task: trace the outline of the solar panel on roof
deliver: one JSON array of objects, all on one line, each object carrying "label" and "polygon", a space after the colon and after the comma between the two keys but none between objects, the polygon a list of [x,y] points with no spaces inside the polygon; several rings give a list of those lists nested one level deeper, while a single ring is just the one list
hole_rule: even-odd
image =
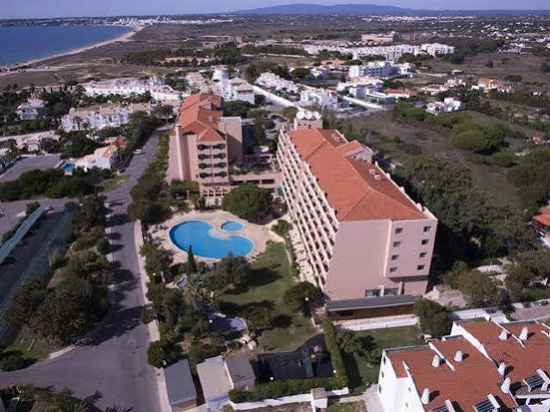
[{"label": "solar panel on roof", "polygon": [[493,405],[490,400],[487,399],[475,405],[474,408],[476,412],[494,412],[495,409]]},{"label": "solar panel on roof", "polygon": [[525,379],[525,381],[528,387],[528,390],[531,391],[542,387],[544,383],[544,381],[542,377],[538,375],[533,375]]}]

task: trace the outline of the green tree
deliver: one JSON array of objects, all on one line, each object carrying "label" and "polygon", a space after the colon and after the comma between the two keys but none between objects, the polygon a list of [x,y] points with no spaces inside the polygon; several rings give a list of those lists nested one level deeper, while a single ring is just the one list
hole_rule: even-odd
[{"label": "green tree", "polygon": [[192,246],[190,246],[187,254],[187,258],[186,269],[188,274],[195,273],[197,272],[197,266],[192,248]]},{"label": "green tree", "polygon": [[306,282],[301,282],[289,288],[285,293],[283,298],[285,303],[292,312],[302,311],[307,312],[309,305],[316,305],[322,300],[322,292],[318,287],[309,282],[305,281]]},{"label": "green tree", "polygon": [[415,307],[415,313],[419,319],[421,329],[424,333],[429,334],[434,337],[440,337],[446,335],[450,332],[451,325],[450,314],[447,308],[435,302],[422,298],[417,300]]},{"label": "green tree", "polygon": [[178,345],[168,341],[162,339],[160,340],[151,342],[147,352],[148,361],[151,366],[158,368],[164,368],[178,361],[182,357],[181,349]]},{"label": "green tree", "polygon": [[241,185],[225,195],[222,203],[223,209],[241,218],[249,221],[256,222],[260,220],[269,214],[271,210],[271,203],[272,199],[271,194],[268,190],[262,189],[255,185],[250,183],[246,183]]},{"label": "green tree", "polygon": [[33,281],[28,283],[27,283],[17,290],[13,298],[6,315],[7,322],[13,330],[19,330],[24,325],[28,325],[34,314],[46,297],[47,292],[45,283],[38,281]]},{"label": "green tree", "polygon": [[473,270],[475,271],[466,271],[459,275],[457,281],[458,288],[463,292],[469,304],[474,307],[482,307],[498,305],[500,296],[496,282],[490,275]]}]

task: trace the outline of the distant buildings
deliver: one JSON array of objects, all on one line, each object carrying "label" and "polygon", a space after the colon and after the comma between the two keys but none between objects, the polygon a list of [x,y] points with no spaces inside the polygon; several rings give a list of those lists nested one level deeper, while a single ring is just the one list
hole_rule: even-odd
[{"label": "distant buildings", "polygon": [[96,81],[83,84],[84,89],[87,95],[93,97],[101,96],[118,95],[125,97],[130,97],[133,95],[142,95],[149,92],[153,100],[160,102],[177,102],[181,101],[183,96],[181,92],[176,91],[169,86],[165,84],[157,78],[142,79],[132,78],[117,79],[94,82]]},{"label": "distant buildings", "polygon": [[511,85],[503,81],[495,79],[482,78],[478,81],[477,85],[473,85],[472,88],[474,90],[479,90],[487,93],[491,91],[496,91],[504,93],[511,93],[512,89]]},{"label": "distant buildings", "polygon": [[460,111],[464,109],[464,105],[461,101],[451,97],[446,97],[443,102],[438,101],[429,103],[427,106],[426,111],[432,114],[437,115],[441,113],[447,113],[456,112]]},{"label": "distant buildings", "polygon": [[338,109],[338,97],[335,91],[326,89],[308,88],[304,88],[300,94],[300,100],[298,104],[303,107],[318,107],[324,109],[334,110]]},{"label": "distant buildings", "polygon": [[423,206],[412,201],[407,195],[373,160],[372,150],[356,141],[350,142],[336,130],[300,129],[290,132],[281,132],[277,157],[283,175],[282,189],[298,238],[296,250],[299,259],[306,269],[303,274],[307,279],[321,287],[330,300],[327,306],[328,315],[335,319],[361,317],[364,311],[397,313],[401,310],[410,310],[416,296],[424,293],[427,285],[438,220]]},{"label": "distant buildings", "polygon": [[545,323],[532,321],[500,323],[490,320],[474,320],[470,321],[457,321],[453,324],[450,336],[433,340],[426,345],[383,350],[376,395],[383,412],[405,411],[416,412],[434,411],[449,412],[455,411],[496,412],[501,411],[548,412],[550,395],[550,328]]},{"label": "distant buildings", "polygon": [[215,94],[221,97],[226,101],[239,101],[246,102],[252,105],[255,105],[255,95],[253,87],[245,80],[238,78],[230,79],[227,69],[224,67],[217,67],[214,71],[212,78],[213,84],[213,90]]},{"label": "distant buildings", "polygon": [[348,76],[350,79],[354,79],[364,77],[389,78],[403,76],[413,77],[415,70],[414,65],[409,63],[399,64],[389,61],[373,61],[363,65],[356,65],[350,66]]},{"label": "distant buildings", "polygon": [[23,103],[17,107],[16,112],[19,119],[24,121],[27,120],[36,120],[41,115],[41,111],[45,108],[45,102],[38,98],[32,97],[27,102]]},{"label": "distant buildings", "polygon": [[93,108],[78,109],[72,108],[67,115],[63,116],[61,123],[63,130],[67,132],[82,130],[100,130],[109,127],[117,128],[128,123],[131,114],[140,111],[151,112],[150,104],[132,104],[128,106],[118,106],[112,105]]},{"label": "distant buildings", "polygon": [[300,93],[300,88],[298,84],[297,84],[292,81],[284,79],[277,75],[273,73],[269,72],[264,72],[256,79],[255,83],[260,86],[277,91],[282,91],[287,93],[296,94]]},{"label": "distant buildings", "polygon": [[361,41],[368,44],[375,45],[382,45],[391,44],[394,39],[395,32],[391,32],[389,33],[383,33],[363,34],[361,37]]},{"label": "distant buildings", "polygon": [[182,105],[177,125],[170,139],[168,180],[192,180],[198,182],[201,194],[209,204],[219,204],[225,194],[238,185],[247,182],[255,183],[264,188],[273,189],[278,186],[280,173],[272,168],[269,159],[264,159],[262,165],[255,162],[253,167],[248,167],[248,162],[244,155],[242,121],[240,117],[225,117],[222,112],[223,100],[219,96],[203,94],[189,96]]},{"label": "distant buildings", "polygon": [[323,51],[336,52],[343,54],[351,54],[355,60],[370,56],[380,56],[387,60],[396,61],[405,54],[419,55],[424,54],[436,55],[451,54],[455,51],[454,47],[436,43],[432,44],[414,45],[403,44],[387,46],[357,47],[353,46],[346,46],[333,42],[326,42],[319,44],[310,44],[304,46],[304,50],[309,54],[316,55]]}]

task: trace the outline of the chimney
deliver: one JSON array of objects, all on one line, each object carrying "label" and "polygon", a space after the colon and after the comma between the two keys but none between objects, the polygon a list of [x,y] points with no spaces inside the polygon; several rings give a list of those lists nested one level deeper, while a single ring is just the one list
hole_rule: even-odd
[{"label": "chimney", "polygon": [[427,405],[430,401],[430,392],[429,388],[425,388],[422,393],[421,400],[421,401],[423,405]]},{"label": "chimney", "polygon": [[502,376],[504,376],[507,368],[505,363],[503,362],[501,362],[498,367],[498,373]]},{"label": "chimney", "polygon": [[464,359],[464,355],[462,351],[459,350],[455,352],[454,359],[457,362],[462,362]]},{"label": "chimney", "polygon": [[527,341],[528,337],[528,327],[526,326],[524,326],[521,331],[519,338],[522,341]]},{"label": "chimney", "polygon": [[432,362],[432,367],[436,368],[440,366],[441,359],[440,358],[438,354],[434,355]]},{"label": "chimney", "polygon": [[499,340],[504,341],[506,341],[508,337],[508,332],[506,330],[502,330],[499,336]]},{"label": "chimney", "polygon": [[506,394],[508,394],[510,393],[511,379],[510,377],[506,377],[500,387],[502,392]]}]

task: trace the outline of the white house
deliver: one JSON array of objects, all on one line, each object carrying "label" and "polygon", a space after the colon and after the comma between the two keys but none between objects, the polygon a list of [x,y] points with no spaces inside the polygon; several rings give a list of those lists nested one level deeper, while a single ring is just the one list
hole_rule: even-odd
[{"label": "white house", "polygon": [[181,101],[183,97],[181,92],[175,90],[156,77],[153,77],[148,79],[124,78],[95,82],[95,81],[83,84],[84,89],[86,94],[91,97],[115,95],[119,95],[125,97],[129,97],[133,95],[142,95],[149,92],[154,100],[161,102]]},{"label": "white house", "polygon": [[300,89],[299,85],[298,85],[292,81],[284,79],[277,75],[273,73],[269,72],[264,72],[256,79],[255,83],[260,86],[278,91],[284,91],[288,93],[297,94],[299,93]]},{"label": "white house", "polygon": [[300,100],[299,104],[304,107],[313,106],[319,107],[325,109],[336,110],[338,107],[338,98],[336,92],[326,89],[306,88],[301,92],[300,96]]},{"label": "white house", "polygon": [[254,105],[255,103],[255,95],[253,87],[249,83],[242,79],[238,78],[234,78],[232,79],[223,79],[216,82],[213,88],[215,94],[221,96],[226,101],[242,101]]},{"label": "white house", "polygon": [[89,129],[92,130],[100,130],[109,127],[117,128],[124,125],[129,122],[130,114],[140,111],[150,112],[151,108],[149,104],[133,104],[128,106],[115,106],[113,105],[94,108],[78,109],[72,108],[67,115],[63,116],[61,123],[63,129],[67,132]]},{"label": "white house", "polygon": [[35,120],[40,116],[40,112],[44,109],[46,103],[42,100],[37,98],[31,98],[26,102],[21,104],[17,107],[16,112],[17,115],[20,120]]},{"label": "white house", "polygon": [[443,102],[438,101],[429,103],[426,108],[426,112],[436,115],[440,113],[446,113],[457,112],[463,110],[464,104],[460,100],[450,97],[446,97]]}]

